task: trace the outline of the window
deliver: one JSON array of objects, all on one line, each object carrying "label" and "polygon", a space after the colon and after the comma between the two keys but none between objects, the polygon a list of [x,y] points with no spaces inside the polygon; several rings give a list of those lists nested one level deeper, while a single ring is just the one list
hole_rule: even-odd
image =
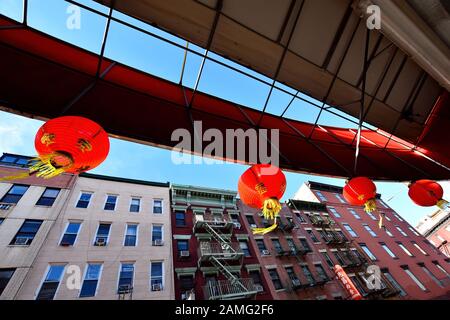
[{"label": "window", "polygon": [[246,241],[239,241],[239,245],[242,251],[244,252],[244,256],[247,257],[251,257],[251,254],[248,246],[248,242]]},{"label": "window", "polygon": [[398,231],[405,237],[409,236],[398,226],[395,226]]},{"label": "window", "polygon": [[397,242],[397,243],[399,246],[408,256],[413,257],[413,255],[401,242]]},{"label": "window", "polygon": [[133,198],[131,199],[130,208],[130,212],[139,212],[140,210],[140,199],[138,198]]},{"label": "window", "polygon": [[13,275],[15,271],[15,269],[0,269],[0,297],[1,295],[8,284]]},{"label": "window", "polygon": [[[385,213],[384,212],[384,217],[387,221],[391,221],[391,218]],[[383,214],[381,211],[380,214]]]},{"label": "window", "polygon": [[78,201],[76,205],[77,208],[87,208],[91,199],[92,195],[92,193],[84,192],[82,192]]},{"label": "window", "polygon": [[349,224],[343,223],[343,226],[345,230],[349,233],[351,237],[355,238],[358,237],[357,233],[351,228]]},{"label": "window", "polygon": [[37,201],[36,205],[46,206],[51,207],[54,203],[60,191],[60,189],[56,188],[46,188],[45,190],[38,201]]},{"label": "window", "polygon": [[450,274],[437,262],[439,261],[432,261],[433,264],[443,273],[448,277],[450,278]]},{"label": "window", "polygon": [[308,266],[306,265],[302,265],[301,268],[305,277],[307,280],[309,284],[313,284],[315,281],[315,280]]},{"label": "window", "polygon": [[195,283],[193,275],[180,275],[179,278],[180,288],[182,292],[181,295],[182,300],[186,300],[190,297],[190,293],[194,293],[195,287]]},{"label": "window", "polygon": [[118,198],[117,195],[107,195],[106,201],[104,206],[104,210],[114,211],[116,206],[117,198]]},{"label": "window", "polygon": [[271,279],[275,288],[275,290],[278,290],[283,289],[283,286],[281,281],[279,277],[279,275],[276,269],[269,269],[268,271]]},{"label": "window", "polygon": [[373,214],[372,212],[366,211],[367,215],[373,220],[378,220]]},{"label": "window", "polygon": [[363,225],[363,226],[366,231],[373,237],[377,237],[377,234],[366,224]]},{"label": "window", "polygon": [[392,258],[397,259],[396,255],[395,255],[385,243],[380,243],[381,246]]},{"label": "window", "polygon": [[346,264],[343,258],[339,252],[337,251],[333,251],[333,254],[340,265],[343,266],[341,265],[346,265]]},{"label": "window", "polygon": [[306,221],[302,215],[301,213],[297,212],[295,214],[298,219],[300,223],[306,223]]},{"label": "window", "polygon": [[41,220],[25,220],[18,232],[11,242],[10,245],[29,245],[31,244],[41,225],[43,221]]},{"label": "window", "polygon": [[88,264],[84,279],[80,293],[79,298],[86,297],[93,297],[96,295],[98,284],[100,277],[102,268],[102,264]]},{"label": "window", "polygon": [[404,290],[400,285],[393,277],[389,272],[387,269],[381,269],[382,272],[391,285],[399,291],[400,296],[406,296],[406,292]]},{"label": "window", "polygon": [[248,222],[251,227],[256,227],[256,223],[253,216],[251,215],[246,215],[246,218]]},{"label": "window", "polygon": [[18,155],[13,155],[5,154],[0,157],[0,162],[5,163],[9,165],[12,165],[19,166],[23,167],[27,165],[29,160],[29,157],[20,156]]},{"label": "window", "polygon": [[64,271],[65,265],[49,265],[48,271],[39,291],[38,296],[37,294],[36,300],[53,300],[60,283]]},{"label": "window", "polygon": [[286,272],[289,278],[290,279],[296,281],[294,280],[298,280],[298,278],[295,273],[293,269],[293,267],[285,267]]},{"label": "window", "polygon": [[337,211],[336,209],[332,207],[328,207],[328,210],[337,218],[341,218],[341,216]]},{"label": "window", "polygon": [[392,233],[385,227],[384,229],[386,233],[389,237],[394,237]]},{"label": "window", "polygon": [[321,264],[315,264],[316,270],[319,277],[322,281],[327,281],[329,278],[325,270]]},{"label": "window", "polygon": [[423,255],[427,256],[428,254],[414,241],[410,242],[412,243],[414,247],[420,251]]},{"label": "window", "polygon": [[334,264],[332,260],[328,254],[327,252],[321,252],[321,253],[323,256],[327,264],[330,268],[333,268],[334,266]]},{"label": "window", "polygon": [[250,278],[252,279],[257,291],[261,292],[264,291],[264,287],[262,281],[261,276],[259,271],[253,270],[254,271],[250,271],[249,274]]},{"label": "window", "polygon": [[382,206],[382,207],[386,208],[390,208],[381,200],[379,200],[379,202]]},{"label": "window", "polygon": [[321,201],[327,201],[326,197],[319,191],[316,191],[316,194]]},{"label": "window", "polygon": [[5,218],[0,218],[0,225],[3,223],[4,219]]},{"label": "window", "polygon": [[163,212],[163,200],[159,199],[153,199],[153,213],[156,214],[162,214]]},{"label": "window", "polygon": [[162,245],[163,235],[163,226],[161,225],[153,225],[152,228],[152,241],[153,245]]},{"label": "window", "polygon": [[401,266],[401,267],[405,272],[416,284],[422,291],[427,291],[427,289],[414,274],[410,271],[408,266]]},{"label": "window", "polygon": [[176,227],[182,227],[186,226],[186,219],[185,212],[181,211],[176,211],[175,214],[176,223]]},{"label": "window", "polygon": [[150,282],[151,286],[151,291],[159,291],[163,290],[163,263],[161,262],[152,262],[151,265],[151,278]]},{"label": "window", "polygon": [[29,186],[23,185],[14,184],[9,190],[3,197],[0,201],[0,202],[13,204],[17,204],[22,197],[25,193],[28,190]]},{"label": "window", "polygon": [[440,287],[443,288],[444,286],[442,282],[426,267],[424,263],[418,263],[418,264],[423,271]]},{"label": "window", "polygon": [[125,292],[125,293],[130,292],[130,291],[133,287],[134,273],[134,264],[132,263],[122,263],[120,269],[119,279],[118,286],[118,293]]},{"label": "window", "polygon": [[81,226],[81,222],[69,222],[63,235],[61,239],[60,244],[62,246],[73,246],[76,240],[79,231]]},{"label": "window", "polygon": [[394,213],[393,214],[399,221],[403,222],[404,221],[398,214]]},{"label": "window", "polygon": [[410,226],[408,226],[408,228],[413,234],[417,236],[421,236],[417,231],[416,229]]},{"label": "window", "polygon": [[320,242],[312,230],[306,230],[309,235],[310,236],[312,241],[314,242],[312,243],[320,243]]},{"label": "window", "polygon": [[177,249],[179,255],[181,251],[189,251],[189,240],[177,240]]},{"label": "window", "polygon": [[299,238],[300,243],[303,249],[309,252],[310,251],[311,251],[310,245],[309,244],[306,238]]},{"label": "window", "polygon": [[347,209],[353,216],[355,219],[360,220],[361,220],[361,216],[360,218],[359,214],[357,214],[355,210],[351,209]]},{"label": "window", "polygon": [[293,240],[294,239],[288,238],[286,240],[288,244],[289,250],[293,253],[295,254],[297,252],[297,248]]},{"label": "window", "polygon": [[127,224],[125,237],[124,242],[124,246],[136,246],[137,244],[138,225],[136,224]]},{"label": "window", "polygon": [[111,226],[111,224],[100,223],[98,228],[94,244],[96,246],[104,246],[108,244],[109,234]]},{"label": "window", "polygon": [[266,251],[267,253],[267,249],[266,247],[263,239],[256,239],[256,243],[260,252],[260,253],[264,255],[265,253]]},{"label": "window", "polygon": [[272,239],[272,243],[276,252],[278,253],[282,253],[284,251],[279,240],[277,239]]},{"label": "window", "polygon": [[365,287],[361,281],[357,276],[353,275],[354,276],[349,276],[349,277],[357,289],[360,293],[362,295],[366,295],[367,293]]},{"label": "window", "polygon": [[372,261],[376,261],[377,259],[375,255],[370,251],[366,244],[362,243],[359,244],[360,246],[367,255]]},{"label": "window", "polygon": [[341,203],[346,203],[346,202],[342,197],[341,195],[336,193],[335,196]]}]

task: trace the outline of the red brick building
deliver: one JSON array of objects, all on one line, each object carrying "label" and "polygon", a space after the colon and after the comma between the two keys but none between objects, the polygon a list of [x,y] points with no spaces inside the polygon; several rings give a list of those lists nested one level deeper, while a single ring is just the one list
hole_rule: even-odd
[{"label": "red brick building", "polygon": [[236,192],[223,190],[177,185],[171,185],[173,257],[175,284],[175,298],[183,300],[194,300],[251,299],[271,299],[270,291],[267,290],[268,285],[262,274],[255,248],[250,240],[249,233],[242,221],[236,198]]},{"label": "red brick building", "polygon": [[[384,285],[395,288],[399,291],[399,297],[406,299],[429,299],[450,298],[450,272],[449,259],[438,250],[424,237],[420,234],[398,214],[381,200],[379,194],[377,201],[378,211],[385,214],[385,229],[378,229],[378,215],[366,213],[361,207],[349,205],[342,196],[342,188],[330,185],[313,182],[303,184],[294,198],[312,201],[326,205],[329,214],[344,235],[350,242],[357,252],[362,252],[369,263],[378,266],[382,273]],[[356,286],[366,294],[365,290],[358,278],[353,277]],[[323,230],[314,226],[313,233],[322,237]]]}]

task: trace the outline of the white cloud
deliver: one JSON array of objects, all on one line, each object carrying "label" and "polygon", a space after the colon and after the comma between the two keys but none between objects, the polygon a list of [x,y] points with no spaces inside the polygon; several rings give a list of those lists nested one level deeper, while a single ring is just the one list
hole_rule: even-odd
[{"label": "white cloud", "polygon": [[15,153],[29,155],[35,155],[34,146],[34,137],[38,129],[42,123],[41,121],[31,119],[4,112],[0,112],[0,152]]}]

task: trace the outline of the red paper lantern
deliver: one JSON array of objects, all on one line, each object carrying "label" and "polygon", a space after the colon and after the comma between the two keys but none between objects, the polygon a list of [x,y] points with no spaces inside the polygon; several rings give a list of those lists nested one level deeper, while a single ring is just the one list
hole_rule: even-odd
[{"label": "red paper lantern", "polygon": [[435,181],[423,179],[412,182],[409,186],[408,194],[412,201],[419,206],[423,206],[427,207],[436,205],[443,209],[444,209],[448,202],[442,199],[444,191],[441,185]]},{"label": "red paper lantern", "polygon": [[65,172],[76,174],[90,170],[96,167],[105,160],[109,152],[109,139],[107,134],[102,127],[92,120],[77,116],[64,116],[49,120],[41,126],[36,135],[35,140],[35,148],[39,156],[29,170],[32,172],[37,172],[36,175],[45,178],[50,178]]},{"label": "red paper lantern", "polygon": [[286,179],[284,174],[279,168],[269,164],[257,164],[246,170],[241,176],[238,183],[238,190],[241,200],[247,205],[251,207],[261,209],[265,218],[274,220],[274,224],[268,228],[259,228],[252,230],[256,233],[264,234],[273,230],[277,227],[276,222],[276,217],[281,209],[281,205],[279,201],[285,192],[286,186]]},{"label": "red paper lantern", "polygon": [[356,177],[349,180],[346,184],[343,189],[343,196],[350,204],[355,205],[365,205],[365,210],[369,212],[375,210],[376,206],[375,197],[376,199],[376,187],[372,180],[366,177]]}]

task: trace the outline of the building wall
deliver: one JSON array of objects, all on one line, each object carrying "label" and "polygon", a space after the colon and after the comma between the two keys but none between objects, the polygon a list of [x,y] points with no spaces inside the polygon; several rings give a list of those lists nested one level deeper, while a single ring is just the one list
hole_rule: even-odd
[{"label": "building wall", "polygon": [[[251,227],[246,216],[252,216],[258,227],[263,227],[263,220],[260,215],[261,211],[247,206],[241,202],[239,202],[243,223],[248,230],[254,248],[258,248],[256,241],[263,240],[266,248],[270,251],[270,255],[262,255],[259,249],[256,250],[256,254],[261,265],[262,273],[266,283],[265,288],[275,300],[282,300],[313,299],[326,299],[345,298],[345,293],[342,287],[334,279],[334,275],[321,256],[318,251],[318,247],[313,244],[307,235],[305,230],[307,227],[306,223],[301,223],[285,204],[280,213],[282,220],[286,223],[286,217],[292,217],[293,221],[296,226],[290,231],[284,231],[279,227],[273,231],[265,235],[253,235],[251,231]],[[321,264],[327,274],[329,281],[324,284],[295,290],[285,268],[292,267],[296,275],[304,285],[307,281],[301,269],[301,265],[307,265],[311,271],[315,279],[319,279],[315,264]],[[289,249],[286,238],[292,238],[297,248],[303,248],[298,238],[304,238],[308,243],[312,251],[300,256],[277,256],[272,239],[278,239],[283,249]],[[269,273],[270,269],[276,269],[284,288],[276,290]]]},{"label": "building wall", "polygon": [[[194,228],[194,218],[195,212],[205,213],[214,212],[225,217],[229,217],[233,215],[241,225],[240,229],[234,226],[229,237],[233,243],[237,243],[239,240],[244,241],[249,239],[248,232],[242,222],[241,214],[236,204],[236,191],[231,191],[203,188],[188,186],[172,185],[172,229],[174,245],[173,248],[175,288],[175,298],[178,300],[182,299],[182,295],[185,291],[181,286],[180,276],[193,276],[195,285],[194,289],[196,300],[201,300],[206,298],[204,294],[204,286],[206,285],[208,276],[213,276],[218,280],[225,280],[224,275],[217,270],[213,265],[203,264],[198,265],[199,255],[199,247],[201,241],[210,241],[214,242],[209,233],[204,230]],[[231,271],[236,273],[242,279],[249,278],[249,270],[259,270],[260,266],[255,255],[255,249],[250,241],[247,243],[252,257],[245,257],[240,261],[235,261],[229,262]],[[181,258],[178,253],[177,244],[178,240],[189,240],[189,248],[190,256]],[[181,212],[185,213],[186,221],[185,226],[176,226],[176,213]],[[256,299],[269,299],[267,292],[257,293]]]},{"label": "building wall", "polygon": [[[349,205],[337,191],[327,191],[323,186],[313,183],[310,187],[320,201],[326,204],[328,208],[333,208],[341,215],[340,219],[334,216],[335,221],[339,224],[346,235],[358,244],[365,243],[378,260],[372,261],[381,268],[386,268],[407,293],[406,299],[435,299],[449,294],[450,288],[450,278],[434,264],[437,263],[448,273],[450,273],[449,263],[445,256],[440,252],[421,235],[398,214],[381,200],[377,199],[377,211],[385,214],[384,224],[394,237],[389,236],[384,229],[378,229],[378,215],[374,221],[361,207]],[[425,287],[426,291],[421,290],[400,266],[407,266]],[[422,262],[437,279],[441,281],[441,287],[417,264]],[[357,237],[353,238],[343,227],[343,223],[347,223],[356,232]],[[393,260],[381,246],[380,242],[385,243],[397,258]],[[399,246],[397,242],[401,242],[412,254],[412,257],[408,256]],[[372,237],[362,224],[366,224],[376,233],[376,237]],[[350,213],[349,209],[353,209],[362,219],[357,219]],[[412,244],[417,243],[426,253],[425,255]],[[402,235],[397,226],[407,235]]]},{"label": "building wall", "polygon": [[[171,254],[172,250],[170,216],[169,186],[152,186],[131,181],[123,182],[106,178],[85,175],[84,177],[78,177],[67,203],[50,232],[34,263],[33,267],[19,293],[17,299],[35,299],[41,286],[50,264],[66,264],[65,272],[58,288],[55,299],[77,299],[80,293],[79,289],[69,289],[67,282],[70,276],[67,272],[69,266],[79,266],[82,276],[86,269],[87,263],[94,262],[102,263],[103,267],[97,290],[96,296],[82,299],[118,299],[117,289],[118,285],[119,269],[122,261],[134,263],[134,274],[133,299],[173,299],[174,295],[172,274],[173,270]],[[164,269],[163,291],[150,291],[150,265],[152,261],[162,261]],[[69,221],[77,221],[82,223],[75,244],[71,246],[60,246],[60,240]],[[111,224],[108,244],[103,247],[93,246],[97,229],[100,222]],[[124,246],[125,231],[127,223],[138,225],[137,247]],[[151,233],[152,224],[163,225],[164,246],[152,246]],[[76,204],[82,191],[93,192],[88,208],[76,208]],[[118,195],[118,200],[114,211],[103,210],[107,194]],[[153,199],[163,199],[163,214],[152,214],[152,205]],[[131,197],[136,197],[141,199],[139,212],[129,212]]]},{"label": "building wall", "polygon": [[[23,284],[24,280],[30,271],[35,260],[51,228],[63,209],[74,181],[74,175],[63,174],[53,179],[44,179],[33,177],[12,181],[0,182],[0,199],[6,194],[15,183],[30,186],[16,205],[12,204],[5,204],[0,206],[0,218],[4,219],[0,227],[0,269],[16,269],[7,286],[1,295],[0,300],[5,300],[16,299],[19,290]],[[38,231],[31,244],[27,246],[11,245],[10,243],[26,219],[34,219],[43,221]],[[46,187],[61,188],[58,196],[54,203],[51,207],[36,205],[36,203],[43,193]],[[4,164],[0,164],[0,168],[2,176],[19,174],[27,171],[26,169],[14,167]]]},{"label": "building wall", "polygon": [[450,212],[442,210],[438,210],[432,214],[425,217],[420,221],[416,228],[423,235],[446,256],[450,258]]}]

